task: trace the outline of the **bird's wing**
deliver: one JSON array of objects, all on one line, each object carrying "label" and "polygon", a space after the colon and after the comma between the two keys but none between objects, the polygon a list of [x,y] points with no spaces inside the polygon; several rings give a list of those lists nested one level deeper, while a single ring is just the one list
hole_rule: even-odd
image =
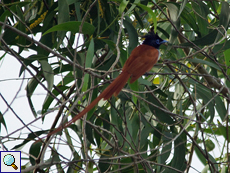
[{"label": "bird's wing", "polygon": [[131,77],[130,83],[134,82],[136,80],[144,74],[145,72],[150,71],[153,66],[157,62],[159,54],[159,50],[154,48],[154,47],[146,45],[141,45],[134,49],[129,58],[125,64],[123,70],[121,71],[125,71],[131,74],[132,79]]}]

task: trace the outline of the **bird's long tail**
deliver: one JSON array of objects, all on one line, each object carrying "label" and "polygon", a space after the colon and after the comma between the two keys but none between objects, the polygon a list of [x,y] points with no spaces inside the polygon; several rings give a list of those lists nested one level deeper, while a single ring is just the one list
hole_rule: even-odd
[{"label": "bird's long tail", "polygon": [[53,131],[48,134],[48,136],[49,136],[56,133],[69,126],[74,122],[81,118],[83,116],[88,112],[103,98],[104,100],[108,100],[114,93],[114,96],[117,96],[122,89],[124,87],[131,75],[132,74],[130,74],[126,72],[122,72],[105,90],[90,104],[81,112],[78,114],[71,120],[62,126],[61,126],[57,128]]}]

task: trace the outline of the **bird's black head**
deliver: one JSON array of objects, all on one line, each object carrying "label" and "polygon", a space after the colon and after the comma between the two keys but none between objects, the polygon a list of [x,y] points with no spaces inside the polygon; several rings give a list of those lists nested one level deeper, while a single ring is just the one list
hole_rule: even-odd
[{"label": "bird's black head", "polygon": [[152,46],[157,49],[159,49],[160,45],[168,41],[161,39],[158,35],[153,32],[149,32],[148,34],[144,36],[145,40],[144,39],[143,44],[147,45]]}]

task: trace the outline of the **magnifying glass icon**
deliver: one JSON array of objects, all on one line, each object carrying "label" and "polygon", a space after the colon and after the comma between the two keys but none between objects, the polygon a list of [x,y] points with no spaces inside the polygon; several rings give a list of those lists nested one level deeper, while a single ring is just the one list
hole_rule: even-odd
[{"label": "magnifying glass icon", "polygon": [[3,160],[4,164],[8,166],[12,166],[16,171],[18,168],[14,163],[15,163],[15,159],[13,155],[9,154],[8,154],[4,156]]}]

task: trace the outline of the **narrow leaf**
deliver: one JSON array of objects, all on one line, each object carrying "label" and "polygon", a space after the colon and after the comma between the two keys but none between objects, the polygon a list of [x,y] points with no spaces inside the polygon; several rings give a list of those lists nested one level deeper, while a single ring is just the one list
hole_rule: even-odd
[{"label": "narrow leaf", "polygon": [[219,66],[216,64],[212,62],[206,61],[201,59],[195,58],[191,59],[188,59],[189,62],[192,62],[204,64],[214,68],[218,70],[221,70]]},{"label": "narrow leaf", "polygon": [[[87,55],[86,54],[85,68],[87,68],[91,67],[94,55],[94,39],[91,39],[90,44],[88,48]],[[89,74],[87,72],[84,77],[84,83],[82,89],[84,91],[86,91],[88,87],[89,78]]]},{"label": "narrow leaf", "polygon": [[[179,6],[176,5],[176,4],[168,2],[167,3],[165,2],[166,3],[162,3],[167,6],[170,14],[171,19],[177,29],[180,30],[180,21],[177,17],[179,13]],[[178,33],[173,26],[172,28],[171,26],[171,32],[169,40],[170,43],[173,43],[177,38]]]},{"label": "narrow leaf", "polygon": [[129,9],[125,14],[125,16],[130,13],[132,12],[136,12],[134,10],[136,6],[136,4],[140,3],[140,0],[135,0],[131,7]]},{"label": "narrow leaf", "polygon": [[43,73],[44,76],[46,80],[48,85],[48,88],[51,92],[53,86],[54,78],[54,73],[50,64],[45,60],[41,60],[38,62],[40,62]]},{"label": "narrow leaf", "polygon": [[[191,41],[196,45],[203,46],[213,44],[215,41],[216,35],[217,37],[217,33],[218,31],[216,30],[211,31],[209,34],[208,34],[204,36],[202,38],[196,39],[195,41]],[[194,46],[190,43],[184,43],[180,45],[183,46],[187,46],[189,47]]]},{"label": "narrow leaf", "polygon": [[30,155],[29,159],[31,164],[33,165],[37,164],[36,163],[34,158],[37,158],[38,154],[39,155],[42,144],[42,142],[34,142],[30,147],[29,153]]},{"label": "narrow leaf", "polygon": [[181,4],[180,8],[177,18],[177,21],[180,16],[185,7],[188,2],[188,0],[183,0],[182,4]]},{"label": "narrow leaf", "polygon": [[215,111],[214,110],[214,101],[211,101],[210,103],[211,98],[212,100],[213,95],[210,90],[203,86],[199,84],[197,84],[196,87],[197,91],[196,89],[199,98],[203,99],[204,103],[204,104],[209,103],[207,106],[208,107],[211,118],[212,119],[213,119]]},{"label": "narrow leaf", "polygon": [[[20,7],[18,5],[16,6],[17,12],[17,14],[20,19],[19,21],[18,19],[18,29],[23,32],[25,32],[25,28],[24,24],[25,20],[24,21],[24,16]],[[20,36],[19,36],[18,40],[18,44],[21,45],[25,45],[26,41],[26,39],[24,37]],[[19,54],[23,51],[24,47],[23,46],[19,46]]]},{"label": "narrow leaf", "polygon": [[[62,1],[58,1],[58,24],[61,24],[65,22],[69,21],[69,6],[66,0],[60,0]],[[59,47],[61,43],[62,43],[66,33],[65,31],[59,31],[58,30],[57,35],[58,40],[57,47]]]},{"label": "narrow leaf", "polygon": [[218,95],[216,98],[215,96],[215,103],[216,103],[215,107],[222,121],[224,121],[225,116],[226,118],[227,112],[226,108],[224,104],[224,103]]},{"label": "narrow leaf", "polygon": [[[26,87],[26,93],[30,108],[34,116],[37,117],[37,114],[33,105],[33,103],[31,99],[31,98],[33,94],[33,93],[38,85],[38,81],[37,80],[33,78],[33,79],[30,80]],[[39,79],[39,81],[43,78],[39,75],[35,76]]]},{"label": "narrow leaf", "polygon": [[130,54],[132,50],[136,47],[137,47],[138,43],[138,35],[136,30],[132,24],[133,23],[128,22],[131,21],[128,17],[125,18],[128,20],[124,20],[123,23],[128,32],[129,37],[129,41],[128,50],[129,54]]},{"label": "narrow leaf", "polygon": [[[185,157],[187,148],[186,147],[186,137],[185,133],[182,133],[181,136],[176,139],[174,143],[174,155],[170,166],[179,170],[181,170],[181,172],[184,172],[186,168],[186,161]],[[172,171],[171,169],[170,173],[175,173],[173,172],[177,173],[177,171]]]},{"label": "narrow leaf", "polygon": [[[70,22],[63,23],[55,26],[46,31],[43,35],[45,35],[51,32],[60,31],[70,31],[74,33],[78,33],[79,32],[79,28],[81,24],[81,22],[77,21],[68,21]],[[92,35],[95,29],[96,28],[92,25],[88,23],[84,22],[82,30],[82,33],[85,34]]]},{"label": "narrow leaf", "polygon": [[[228,29],[230,17],[230,14],[229,3],[225,2],[222,2],[220,17],[220,21],[219,26],[223,26],[227,31]],[[220,27],[219,29],[220,33],[219,31],[216,38],[216,42],[225,35],[225,30]]]},{"label": "narrow leaf", "polygon": [[34,132],[29,134],[26,139],[24,139],[22,143],[13,147],[11,150],[17,149],[23,146],[29,142],[31,141],[35,141],[33,140],[43,134],[46,134],[50,131],[48,130],[42,130],[44,131],[40,131]]},{"label": "narrow leaf", "polygon": [[143,9],[144,10],[148,12],[152,18],[154,27],[154,32],[156,32],[157,28],[157,22],[156,15],[153,11],[153,10],[146,6],[141,4],[135,4],[137,5]]},{"label": "narrow leaf", "polygon": [[119,7],[119,14],[121,15],[124,11],[126,7],[129,2],[130,1],[122,0]]},{"label": "narrow leaf", "polygon": [[[34,61],[39,60],[47,59],[47,56],[41,55],[32,55],[27,58],[22,59],[23,63],[27,66],[33,63]],[[23,65],[22,64],[19,74],[20,77],[21,75],[25,69],[25,66]]]},{"label": "narrow leaf", "polygon": [[[195,146],[195,151],[199,159],[203,164],[204,165],[208,164],[207,163],[207,159],[205,158],[208,158],[210,162],[211,161],[213,163],[216,168],[217,171],[218,169],[218,163],[217,165],[215,158],[214,160],[213,156],[208,153],[208,156],[205,155],[205,156],[202,154],[200,150],[196,147]],[[207,153],[204,151],[203,149],[203,153]]]},{"label": "narrow leaf", "polygon": [[230,75],[230,49],[228,49],[224,51],[224,56],[226,65],[228,69],[227,70],[227,74]]},{"label": "narrow leaf", "polygon": [[[137,47],[138,43],[138,35],[136,30],[133,25],[128,21],[130,21],[128,17],[125,18],[128,19],[123,21],[124,25],[128,32],[129,36],[129,43],[128,50],[129,54],[130,54],[132,50],[136,47]],[[133,84],[129,84],[130,88],[135,91],[138,91],[138,83],[136,80]],[[137,98],[133,96],[133,100],[135,104],[137,100]]]},{"label": "narrow leaf", "polygon": [[0,133],[1,131],[2,127],[1,129],[1,125],[2,123],[7,131],[7,127],[5,121],[5,120],[2,113],[1,112],[0,110]]}]

